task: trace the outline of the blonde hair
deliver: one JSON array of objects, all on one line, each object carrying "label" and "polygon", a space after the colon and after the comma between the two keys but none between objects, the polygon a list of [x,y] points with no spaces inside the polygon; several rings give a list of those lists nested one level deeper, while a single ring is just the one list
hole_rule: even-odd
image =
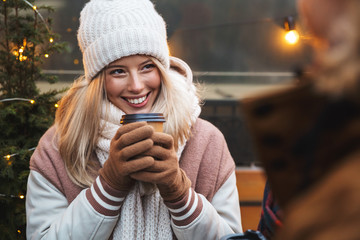
[{"label": "blonde hair", "polygon": [[331,25],[328,38],[330,45],[325,51],[318,51],[317,54],[318,65],[316,66],[318,69],[314,71],[312,78],[314,78],[317,89],[324,93],[337,97],[341,96],[358,94],[359,89],[360,65],[360,15],[358,11],[360,8],[360,1],[356,0],[349,0],[344,14]]},{"label": "blonde hair", "polygon": [[162,78],[162,82],[161,91],[155,104],[153,105],[152,112],[158,112],[163,113],[166,120],[164,127],[164,132],[173,136],[174,140],[175,149],[178,150],[178,144],[183,144],[189,137],[191,125],[197,120],[192,118],[196,107],[198,107],[200,103],[199,95],[194,85],[187,82],[188,81],[185,77],[175,70],[166,71],[162,64],[155,58],[151,58],[160,71]]},{"label": "blonde hair", "polygon": [[[93,182],[96,175],[96,171],[98,164],[94,157],[96,145],[101,131],[100,124],[102,109],[107,101],[105,86],[105,74],[101,72],[93,80],[87,81],[84,76],[77,79],[69,91],[60,101],[55,120],[59,150],[60,154],[65,162],[66,169],[71,180],[76,184],[82,187],[90,186]],[[163,113],[166,120],[164,127],[164,132],[173,136],[176,149],[189,138],[191,125],[195,122],[194,111],[199,105],[199,100],[196,88],[193,84],[189,84],[188,79],[184,76],[172,69],[166,70],[163,66],[157,59],[150,57],[159,70],[161,77],[161,89],[151,111]],[[105,111],[105,119],[107,116],[107,111]]]},{"label": "blonde hair", "polygon": [[77,79],[71,88],[61,100],[56,114],[55,121],[57,132],[59,151],[65,163],[68,174],[73,182],[80,186],[89,186],[93,181],[95,173],[95,163],[90,160],[99,134],[101,110],[102,103],[105,98],[104,85],[101,75],[89,82],[83,76]]}]

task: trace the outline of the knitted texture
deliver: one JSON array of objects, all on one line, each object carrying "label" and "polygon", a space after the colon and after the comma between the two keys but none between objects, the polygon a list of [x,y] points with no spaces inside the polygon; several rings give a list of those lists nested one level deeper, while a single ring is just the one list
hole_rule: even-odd
[{"label": "knitted texture", "polygon": [[86,78],[91,79],[108,64],[116,60],[126,56],[141,54],[152,56],[158,59],[167,70],[169,67],[169,51],[167,43],[166,25],[162,17],[156,11],[153,4],[148,0],[92,0],[85,5],[81,12],[80,17],[80,25],[77,36],[80,48],[83,54],[83,62]]},{"label": "knitted texture", "polygon": [[[153,184],[140,182],[136,182],[135,186],[130,191],[125,200],[121,209],[120,218],[114,230],[113,239],[172,239],[173,233],[172,235],[170,215],[167,208],[163,202],[158,189]],[[109,119],[102,119],[102,123],[104,127],[97,145],[96,154],[102,166],[103,166],[109,155],[110,142],[119,127],[121,127],[120,122],[121,117],[124,113],[110,102],[109,105],[102,109],[107,109],[108,113]],[[107,111],[104,110],[103,115]]]}]

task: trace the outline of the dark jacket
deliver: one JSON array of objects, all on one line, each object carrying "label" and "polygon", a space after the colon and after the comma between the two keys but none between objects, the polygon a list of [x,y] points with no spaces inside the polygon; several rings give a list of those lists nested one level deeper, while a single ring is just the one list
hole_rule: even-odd
[{"label": "dark jacket", "polygon": [[[303,232],[307,232],[311,229],[318,229],[319,232],[331,229],[330,219],[334,222],[341,221],[341,213],[348,212],[338,210],[346,207],[346,197],[341,191],[347,187],[334,188],[324,185],[319,189],[320,185],[329,180],[338,171],[346,171],[351,170],[346,165],[350,164],[360,148],[360,96],[332,97],[317,92],[310,81],[305,80],[296,86],[283,90],[243,101],[243,108],[248,125],[253,137],[257,154],[266,172],[271,190],[280,207],[284,212],[284,221],[282,229],[293,229],[287,233],[299,233],[294,235],[282,235],[281,239],[327,239],[325,238],[316,238],[311,235],[298,234]],[[329,205],[327,199],[334,194],[334,190],[343,199],[337,199],[342,205]],[[320,208],[310,203],[309,199],[321,193],[325,195],[317,197],[323,201],[317,203],[328,208]],[[360,175],[351,176],[360,188]],[[357,239],[355,238],[333,237],[328,239]],[[338,179],[339,183],[344,180],[344,184],[350,184],[347,179]],[[339,219],[332,218],[334,212],[339,213]],[[317,226],[322,223],[323,227],[320,231]],[[354,222],[360,221],[360,213]],[[360,210],[360,195],[357,200]],[[300,219],[306,220],[302,226]],[[301,208],[302,212],[294,211]],[[290,216],[292,216],[292,222],[289,222]],[[354,168],[357,163],[352,163]],[[328,188],[328,192],[322,190]],[[295,216],[295,212],[301,216]]]}]

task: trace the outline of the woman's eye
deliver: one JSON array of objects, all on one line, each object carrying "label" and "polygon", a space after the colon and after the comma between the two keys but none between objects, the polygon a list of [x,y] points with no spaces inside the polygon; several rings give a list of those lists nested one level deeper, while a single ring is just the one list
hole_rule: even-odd
[{"label": "woman's eye", "polygon": [[124,70],[120,69],[115,69],[109,72],[111,73],[109,74],[114,75],[118,75],[123,74],[126,72]]},{"label": "woman's eye", "polygon": [[143,70],[149,70],[155,68],[155,64],[146,64],[143,68]]}]

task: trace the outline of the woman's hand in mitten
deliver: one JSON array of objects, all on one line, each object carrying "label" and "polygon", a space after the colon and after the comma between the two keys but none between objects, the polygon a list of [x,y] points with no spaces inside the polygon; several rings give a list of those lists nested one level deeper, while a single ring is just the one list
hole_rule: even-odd
[{"label": "woman's hand in mitten", "polygon": [[154,132],[153,128],[148,125],[144,122],[136,122],[121,126],[111,141],[109,156],[102,169],[100,169],[100,174],[109,185],[115,189],[122,191],[129,191],[135,181],[129,177],[130,174],[149,167],[154,164],[154,159],[150,156],[141,155],[146,151],[150,150],[153,145],[153,141],[151,137]]},{"label": "woman's hand in mitten", "polygon": [[179,166],[177,155],[174,148],[174,142],[172,136],[164,133],[156,132],[152,135],[152,139],[154,142],[154,146],[148,151],[145,154],[154,158],[155,160],[154,164],[150,167],[142,171],[131,174],[131,177],[137,180],[147,182],[151,182],[156,184],[164,201],[173,202],[179,200],[184,196],[191,186],[191,182],[184,172]]}]

